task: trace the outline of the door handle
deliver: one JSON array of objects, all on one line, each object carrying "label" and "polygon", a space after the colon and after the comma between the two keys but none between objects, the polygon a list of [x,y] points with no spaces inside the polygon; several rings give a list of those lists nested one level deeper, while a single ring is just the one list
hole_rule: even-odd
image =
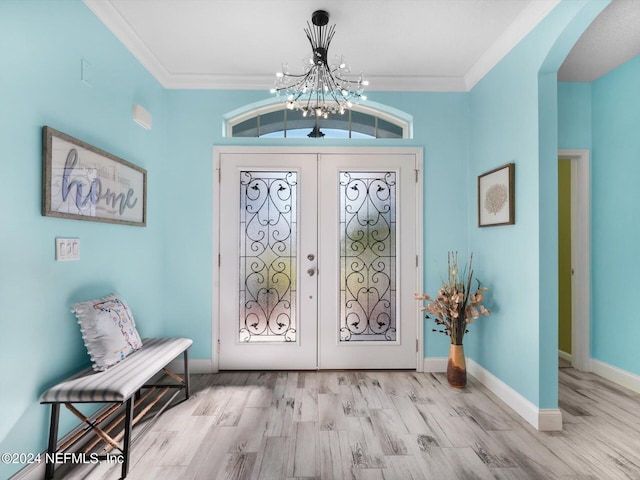
[{"label": "door handle", "polygon": [[312,254],[308,254],[307,257],[307,258],[309,261],[313,261],[315,258],[316,257]]},{"label": "door handle", "polygon": [[307,271],[307,273],[309,276],[313,276],[315,273],[315,269],[311,268],[310,267]]}]

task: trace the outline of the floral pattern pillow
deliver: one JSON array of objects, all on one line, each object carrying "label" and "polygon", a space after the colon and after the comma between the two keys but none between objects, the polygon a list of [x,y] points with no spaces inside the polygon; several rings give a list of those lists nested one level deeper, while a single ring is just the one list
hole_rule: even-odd
[{"label": "floral pattern pillow", "polygon": [[133,315],[125,300],[118,294],[112,294],[103,298],[74,304],[72,310],[78,320],[85,345],[93,364],[93,369],[97,371],[103,371],[119,362],[135,351],[142,347],[142,341],[137,331]]}]

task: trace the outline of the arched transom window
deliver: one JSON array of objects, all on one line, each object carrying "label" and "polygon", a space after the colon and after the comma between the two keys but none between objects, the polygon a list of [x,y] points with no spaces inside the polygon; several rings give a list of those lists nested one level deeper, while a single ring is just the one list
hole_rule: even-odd
[{"label": "arched transom window", "polygon": [[367,105],[357,105],[342,115],[338,114],[330,116],[326,119],[307,116],[303,116],[301,111],[287,109],[284,103],[279,103],[263,106],[257,105],[249,106],[242,112],[235,111],[226,116],[226,137],[294,138],[317,137],[333,138],[398,139],[411,138],[411,117],[399,111],[391,113],[387,111]]}]

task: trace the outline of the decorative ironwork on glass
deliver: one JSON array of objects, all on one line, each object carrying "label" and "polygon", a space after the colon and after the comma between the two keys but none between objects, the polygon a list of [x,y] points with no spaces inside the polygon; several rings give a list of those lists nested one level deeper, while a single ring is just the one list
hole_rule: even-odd
[{"label": "decorative ironwork on glass", "polygon": [[341,295],[340,338],[341,342],[368,341],[395,341],[397,332],[396,321],[396,172],[340,172],[340,226],[341,230],[340,261]]},{"label": "decorative ironwork on glass", "polygon": [[296,299],[297,199],[297,173],[284,171],[241,171],[240,176],[240,300],[239,341],[244,342],[296,342]]}]

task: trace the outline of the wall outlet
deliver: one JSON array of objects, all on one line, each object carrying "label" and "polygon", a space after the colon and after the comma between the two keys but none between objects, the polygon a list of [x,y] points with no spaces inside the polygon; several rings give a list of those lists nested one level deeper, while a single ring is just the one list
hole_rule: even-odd
[{"label": "wall outlet", "polygon": [[56,238],[56,261],[80,260],[80,242],[79,238]]}]

